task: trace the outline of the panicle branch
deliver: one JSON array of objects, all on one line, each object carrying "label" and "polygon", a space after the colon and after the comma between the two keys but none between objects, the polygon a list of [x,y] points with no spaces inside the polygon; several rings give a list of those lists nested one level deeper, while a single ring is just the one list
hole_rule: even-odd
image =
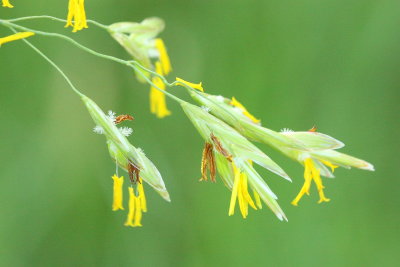
[{"label": "panicle branch", "polygon": [[[286,130],[279,132],[263,127],[260,119],[249,112],[247,108],[234,97],[230,99],[222,96],[205,93],[202,83],[193,83],[177,77],[172,83],[167,78],[173,69],[165,42],[159,36],[165,28],[164,20],[156,17],[147,18],[140,22],[119,22],[108,25],[87,19],[84,0],[69,0],[67,20],[46,15],[21,17],[7,20],[0,19],[0,24],[12,30],[15,34],[0,38],[0,45],[21,40],[40,55],[59,72],[71,88],[82,100],[95,124],[94,132],[105,136],[110,156],[117,166],[128,173],[130,185],[128,191],[129,198],[127,219],[124,225],[134,227],[141,226],[142,213],[147,211],[147,203],[144,191],[144,182],[149,185],[166,200],[170,201],[169,194],[159,171],[142,150],[132,145],[127,138],[134,130],[129,127],[116,127],[120,123],[133,121],[133,116],[126,114],[117,116],[110,110],[107,116],[94,101],[79,91],[58,65],[49,58],[26,38],[34,36],[53,37],[61,39],[92,55],[124,65],[133,70],[138,81],[147,84],[150,89],[150,111],[161,119],[172,114],[167,107],[166,97],[177,102],[199,133],[205,142],[201,162],[201,181],[208,181],[208,173],[212,182],[216,182],[217,174],[231,193],[228,215],[234,215],[236,202],[244,219],[248,216],[249,206],[255,210],[262,209],[262,200],[280,220],[288,220],[277,202],[277,197],[254,167],[254,163],[291,182],[287,173],[267,155],[252,143],[257,142],[267,144],[304,166],[304,184],[299,193],[292,202],[296,207],[304,194],[309,195],[312,182],[315,183],[319,196],[319,203],[330,201],[325,195],[322,177],[333,177],[334,170],[340,166],[346,168],[352,167],[373,171],[373,165],[365,161],[336,151],[345,145],[329,135],[318,132],[316,126],[307,131]],[[74,32],[86,29],[91,24],[105,31],[122,47],[132,59],[126,60],[98,52],[78,42],[64,34],[42,31],[19,25],[18,22],[42,19],[65,23],[65,27],[72,27]],[[124,210],[123,199],[124,176],[112,175],[113,185],[113,211]],[[169,89],[178,86],[184,87],[193,100],[201,106],[194,105],[178,97]],[[13,8],[8,0],[2,0],[2,7]],[[253,198],[249,192],[253,191]]]}]

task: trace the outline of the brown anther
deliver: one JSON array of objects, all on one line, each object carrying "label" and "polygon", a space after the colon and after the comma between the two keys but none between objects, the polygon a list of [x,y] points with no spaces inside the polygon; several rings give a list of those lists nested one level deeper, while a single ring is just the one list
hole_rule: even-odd
[{"label": "brown anther", "polygon": [[116,123],[114,124],[118,124],[124,121],[129,120],[131,121],[135,119],[130,115],[126,114],[127,115],[121,115],[117,116],[114,122]]},{"label": "brown anther", "polygon": [[215,147],[217,151],[223,155],[228,161],[232,162],[232,155],[229,154],[223,147],[221,143],[218,138],[211,133],[210,137],[213,142]]},{"label": "brown anther", "polygon": [[209,157],[208,155],[209,161],[209,166],[210,176],[211,182],[216,182],[216,164],[213,151],[212,148],[209,152]]},{"label": "brown anther", "polygon": [[140,182],[140,169],[135,166],[132,162],[129,162],[128,165],[128,172],[130,179],[131,182],[134,183]]},{"label": "brown anther", "polygon": [[316,132],[317,131],[317,127],[315,125],[310,129],[307,131],[311,132]]},{"label": "brown anther", "polygon": [[209,169],[210,174],[210,178],[212,182],[216,182],[216,167],[215,160],[213,152],[213,145],[209,143],[206,142],[203,150],[201,168],[202,177],[201,177],[200,181],[206,181],[208,180],[207,175],[207,169]]}]

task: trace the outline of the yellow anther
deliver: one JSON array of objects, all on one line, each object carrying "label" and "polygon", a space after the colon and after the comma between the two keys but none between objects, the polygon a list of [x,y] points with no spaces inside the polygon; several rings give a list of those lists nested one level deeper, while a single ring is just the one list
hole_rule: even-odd
[{"label": "yellow anther", "polygon": [[322,163],[331,168],[332,173],[333,173],[335,169],[339,167],[340,166],[335,165],[328,161],[322,160],[320,160]]},{"label": "yellow anther", "polygon": [[86,19],[86,14],[84,6],[84,0],[69,0],[67,22],[65,26],[66,27],[72,26],[73,28],[73,32],[75,32],[84,28],[88,28],[87,22]]},{"label": "yellow anther", "polygon": [[2,0],[2,6],[4,7],[13,8],[14,6],[10,4],[9,0]]},{"label": "yellow anther", "polygon": [[[158,90],[153,86],[150,89],[150,107],[151,113],[155,114],[159,118],[163,118],[171,114],[171,112],[167,109],[166,102],[165,94],[162,92]],[[157,87],[162,90],[166,90],[165,85],[161,79],[161,78],[160,78],[156,76],[152,79],[153,84]],[[162,68],[161,63],[157,61],[155,65],[156,65],[156,71],[158,74],[163,75],[163,71]]]},{"label": "yellow anther", "polygon": [[314,165],[313,161],[311,158],[307,158],[304,162],[305,169],[304,173],[304,177],[305,181],[300,191],[296,197],[291,203],[292,205],[297,206],[300,200],[304,194],[305,194],[309,195],[310,185],[311,187],[311,182],[313,179],[315,184],[316,184],[319,195],[320,198],[318,203],[327,202],[331,200],[327,198],[326,198],[323,191],[324,187],[322,183],[322,180],[320,176],[320,170],[316,169]]},{"label": "yellow anther", "polygon": [[127,219],[124,225],[133,227],[135,226],[134,224],[136,200],[136,196],[135,196],[133,187],[129,187],[129,210],[128,214]]},{"label": "yellow anther", "polygon": [[164,74],[167,75],[171,72],[172,69],[170,61],[166,48],[162,39],[158,38],[155,41],[155,46],[159,53],[159,60],[160,60],[163,71]]},{"label": "yellow anther", "polygon": [[[248,192],[247,177],[246,173],[241,173],[239,169],[233,164],[234,174],[234,185],[233,185],[231,197],[229,211],[229,216],[233,215],[234,213],[236,203],[236,199],[237,199],[239,204],[239,208],[243,218],[246,218],[248,214],[248,206],[250,205],[253,209],[257,210],[257,208],[253,200]],[[261,206],[261,201],[260,204]]]},{"label": "yellow anther", "polygon": [[22,39],[27,38],[34,35],[36,33],[30,32],[19,32],[2,38],[0,38],[0,46],[5,43],[11,42],[13,41]]},{"label": "yellow anther", "polygon": [[201,82],[197,84],[189,82],[177,77],[176,80],[178,82],[177,85],[182,86],[186,85],[198,90],[202,92],[204,92],[204,90],[202,86],[202,83]]},{"label": "yellow anther", "polygon": [[112,210],[114,211],[121,210],[125,209],[123,207],[123,179],[125,178],[121,177],[123,176],[119,177],[115,175],[112,178],[114,183],[113,184],[113,199]]},{"label": "yellow anther", "polygon": [[232,99],[230,103],[233,106],[238,108],[242,111],[243,115],[244,115],[249,118],[252,122],[257,123],[261,122],[259,121],[261,120],[256,119],[253,115],[249,113],[245,107],[238,101],[234,98],[236,97],[232,97]]}]

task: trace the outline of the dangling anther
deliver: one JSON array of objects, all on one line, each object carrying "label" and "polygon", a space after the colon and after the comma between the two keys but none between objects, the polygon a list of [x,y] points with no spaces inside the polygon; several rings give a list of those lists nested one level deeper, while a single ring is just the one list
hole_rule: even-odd
[{"label": "dangling anther", "polygon": [[207,142],[206,141],[203,151],[201,169],[202,176],[200,180],[201,181],[207,181],[207,169],[209,169],[211,180],[212,182],[216,182],[216,167],[215,160],[213,152],[213,145]]},{"label": "dangling anther", "polygon": [[140,169],[135,166],[132,162],[129,162],[128,165],[128,171],[131,183],[140,183]]},{"label": "dangling anther", "polygon": [[214,144],[214,146],[218,152],[222,154],[228,161],[232,162],[232,155],[229,154],[223,147],[221,143],[218,138],[211,133],[210,137]]}]

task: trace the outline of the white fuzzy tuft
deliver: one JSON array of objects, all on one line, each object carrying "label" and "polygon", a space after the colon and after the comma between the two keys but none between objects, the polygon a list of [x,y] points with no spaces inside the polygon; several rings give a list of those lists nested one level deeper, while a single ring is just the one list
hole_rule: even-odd
[{"label": "white fuzzy tuft", "polygon": [[109,118],[112,123],[114,123],[116,118],[116,113],[111,110],[109,110],[108,113],[107,117]]},{"label": "white fuzzy tuft", "polygon": [[104,133],[104,129],[100,126],[96,126],[93,128],[93,132],[97,134],[103,134]]},{"label": "white fuzzy tuft", "polygon": [[216,100],[220,102],[224,102],[225,100],[225,98],[223,96],[219,95],[220,96],[216,96]]},{"label": "white fuzzy tuft", "polygon": [[294,132],[294,131],[288,128],[285,128],[281,129],[281,132],[284,133],[289,133]]},{"label": "white fuzzy tuft", "polygon": [[120,128],[119,129],[119,130],[123,135],[127,137],[131,135],[133,131],[133,129],[128,127],[122,127]]}]

